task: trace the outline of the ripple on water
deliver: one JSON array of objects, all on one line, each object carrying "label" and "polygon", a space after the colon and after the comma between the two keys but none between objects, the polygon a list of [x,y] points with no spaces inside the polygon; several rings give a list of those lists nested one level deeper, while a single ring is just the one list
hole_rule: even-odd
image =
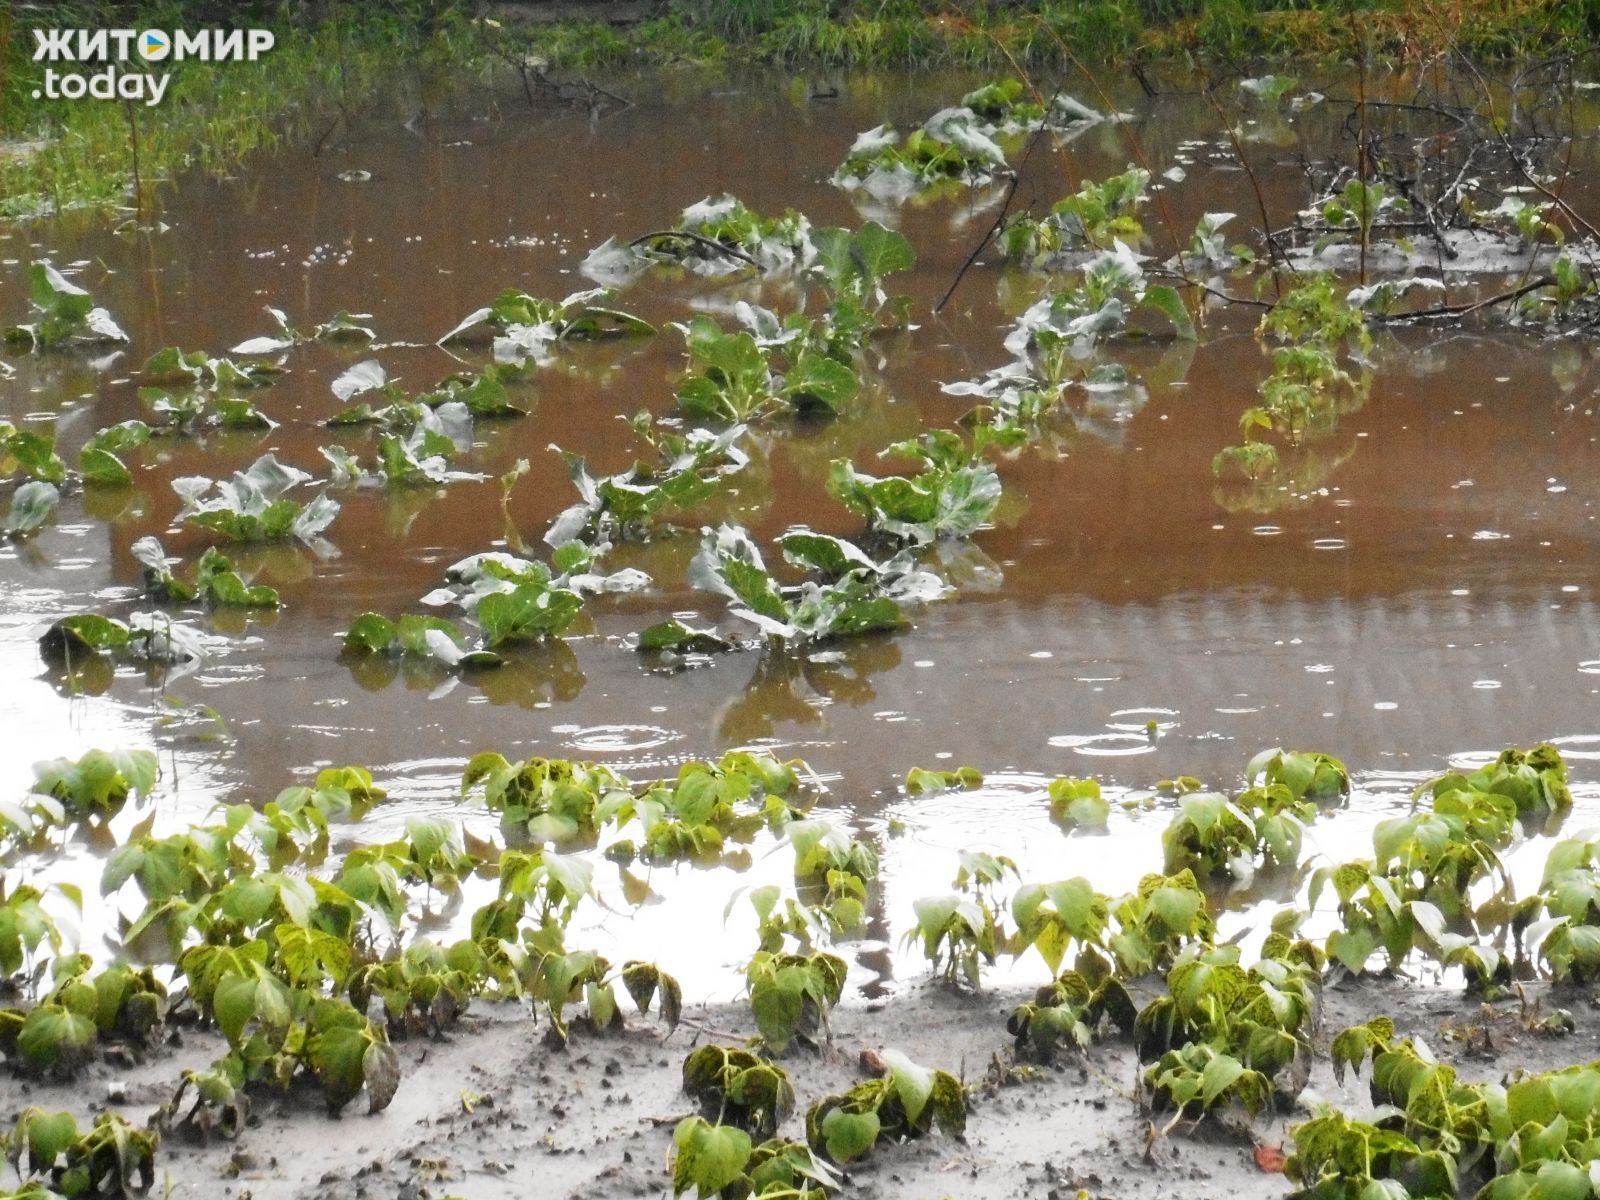
[{"label": "ripple on water", "polygon": [[1144,734],[1150,722],[1154,721],[1158,730],[1164,731],[1175,728],[1179,725],[1177,710],[1157,707],[1137,707],[1114,711],[1106,726],[1113,731]]},{"label": "ripple on water", "polygon": [[1100,734],[1082,735],[1058,735],[1050,738],[1048,743],[1051,747],[1069,749],[1084,756],[1099,757],[1133,756],[1153,752],[1157,746],[1145,733],[1113,732]]},{"label": "ripple on water", "polygon": [[659,749],[674,742],[682,740],[684,735],[680,732],[657,726],[638,724],[602,724],[590,726],[563,725],[554,727],[552,732],[562,736],[562,747],[578,753],[607,755],[634,754]]},{"label": "ripple on water", "polygon": [[1600,735],[1592,734],[1581,734],[1550,738],[1549,742],[1560,750],[1564,758],[1572,760],[1600,760]]},{"label": "ripple on water", "polygon": [[1578,663],[1578,669],[1581,673],[1600,675],[1600,660],[1589,660]]},{"label": "ripple on water", "polygon": [[374,771],[376,780],[387,792],[390,800],[417,804],[458,803],[462,778],[467,759],[459,757],[437,757],[392,762]]},{"label": "ripple on water", "polygon": [[1451,769],[1461,771],[1474,771],[1495,761],[1499,755],[1499,750],[1465,750],[1450,754],[1447,761]]}]

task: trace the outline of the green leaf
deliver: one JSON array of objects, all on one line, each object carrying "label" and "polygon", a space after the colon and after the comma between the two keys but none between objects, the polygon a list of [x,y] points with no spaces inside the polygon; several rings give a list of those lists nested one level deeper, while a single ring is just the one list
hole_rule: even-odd
[{"label": "green leaf", "polygon": [[933,1088],[933,1071],[916,1064],[899,1051],[885,1050],[882,1056],[889,1069],[888,1077],[896,1092],[906,1113],[907,1121],[913,1125],[917,1123],[932,1094]]},{"label": "green leaf", "polygon": [[863,272],[874,282],[891,273],[912,269],[915,265],[915,254],[909,242],[902,234],[888,229],[874,221],[868,221],[851,238],[853,253],[852,257]]},{"label": "green leaf", "polygon": [[1365,927],[1354,930],[1336,932],[1329,937],[1327,945],[1328,953],[1336,959],[1352,974],[1359,974],[1378,947],[1378,940],[1375,934]]},{"label": "green leaf", "polygon": [[582,598],[575,592],[565,589],[545,587],[534,583],[524,583],[509,592],[497,592],[484,596],[477,607],[477,616],[487,646],[494,647],[508,641],[523,641],[558,635],[566,630],[578,616],[582,606]]},{"label": "green leaf", "polygon": [[54,1004],[41,1004],[28,1013],[17,1038],[17,1047],[23,1057],[36,1066],[44,1067],[76,1065],[97,1042],[98,1029],[92,1017]]},{"label": "green leaf", "polygon": [[47,1171],[56,1164],[58,1157],[77,1141],[79,1136],[75,1118],[71,1112],[48,1113],[38,1108],[28,1108],[20,1115],[16,1123],[13,1145],[13,1154],[19,1150],[18,1141],[25,1141],[34,1174]]},{"label": "green leaf", "polygon": [[852,397],[859,386],[854,372],[837,360],[806,350],[800,354],[784,379],[783,394],[802,411],[820,409],[835,415]]},{"label": "green leaf", "polygon": [[59,492],[53,484],[39,480],[34,480],[21,485],[13,494],[5,526],[5,532],[14,537],[24,537],[38,530],[59,504]]},{"label": "green leaf", "polygon": [[58,485],[65,481],[66,467],[55,451],[55,440],[53,436],[39,434],[28,431],[16,431],[4,439],[3,447],[25,472],[36,480]]},{"label": "green leaf", "polygon": [[217,987],[213,995],[213,1014],[221,1030],[231,1045],[237,1045],[245,1026],[257,1014],[257,979],[253,976],[238,974],[226,977]]},{"label": "green leaf", "polygon": [[1228,1055],[1217,1055],[1207,1062],[1201,1073],[1201,1085],[1200,1098],[1203,1106],[1208,1108],[1244,1074],[1246,1068],[1236,1059]]},{"label": "green leaf", "polygon": [[1180,338],[1186,340],[1195,340],[1197,336],[1192,320],[1178,291],[1170,285],[1148,285],[1145,290],[1144,301],[1168,318]]},{"label": "green leaf", "polygon": [[852,1113],[836,1107],[824,1116],[821,1126],[826,1153],[837,1162],[847,1162],[864,1154],[874,1146],[880,1131],[880,1121],[876,1112]]},{"label": "green leaf", "polygon": [[680,1122],[674,1132],[673,1186],[676,1195],[695,1189],[700,1197],[712,1197],[741,1177],[751,1155],[751,1139],[744,1131],[730,1126],[712,1126],[701,1117],[690,1117]]},{"label": "green leaf", "polygon": [[131,486],[133,479],[131,472],[117,456],[108,450],[85,446],[79,454],[79,468],[86,485],[101,487],[120,487]]},{"label": "green leaf", "polygon": [[1150,906],[1169,931],[1180,934],[1189,932],[1205,901],[1200,893],[1183,888],[1165,886],[1155,889],[1150,898]]}]

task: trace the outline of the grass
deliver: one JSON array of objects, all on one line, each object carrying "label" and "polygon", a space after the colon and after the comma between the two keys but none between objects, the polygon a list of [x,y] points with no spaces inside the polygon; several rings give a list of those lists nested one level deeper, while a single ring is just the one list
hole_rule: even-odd
[{"label": "grass", "polygon": [[1338,0],[1037,0],[1023,3],[941,0],[670,0],[656,19],[619,30],[596,24],[529,30],[534,48],[556,65],[599,66],[628,60],[663,63],[706,57],[784,65],[996,67],[1125,61],[1131,55],[1154,61],[1240,60],[1257,58],[1334,60],[1353,57],[1356,51],[1411,62],[1451,48],[1487,59],[1589,50],[1600,31],[1600,2],[1590,0]]},{"label": "grass", "polygon": [[[395,16],[353,15],[347,11],[316,26],[277,30],[277,44],[262,64],[186,62],[172,68],[169,90],[158,108],[104,101],[42,102],[32,96],[46,65],[33,63],[30,24],[9,13],[0,14],[0,139],[13,147],[0,146],[0,218],[29,217],[73,208],[119,206],[189,168],[224,175],[256,153],[319,134],[341,112],[360,103],[395,73],[395,64],[446,63],[458,69],[480,64],[481,46],[455,26],[425,32],[420,22]],[[57,11],[38,22],[55,26],[183,28],[201,26],[172,8],[140,9],[136,17],[94,5],[81,5],[67,15]]]},{"label": "grass", "polygon": [[30,216],[77,207],[119,205],[189,168],[225,174],[257,152],[318,135],[338,113],[397,73],[430,67],[457,74],[539,58],[557,70],[594,70],[631,64],[756,63],[784,66],[967,67],[999,70],[1138,60],[1187,64],[1273,59],[1330,64],[1363,53],[1391,62],[1416,63],[1449,48],[1488,59],[1589,51],[1600,33],[1600,0],[1336,0],[1321,4],[1292,0],[661,0],[650,19],[622,28],[607,23],[608,3],[592,4],[593,19],[527,25],[476,20],[466,0],[404,0],[332,7],[333,17],[309,22],[292,3],[262,4],[263,18],[237,12],[234,21],[276,26],[279,38],[265,71],[257,64],[181,63],[163,103],[155,109],[105,102],[54,103],[33,98],[44,65],[32,63],[31,25],[185,28],[216,22],[195,3],[128,4],[113,0],[20,5],[0,12],[0,218]]}]

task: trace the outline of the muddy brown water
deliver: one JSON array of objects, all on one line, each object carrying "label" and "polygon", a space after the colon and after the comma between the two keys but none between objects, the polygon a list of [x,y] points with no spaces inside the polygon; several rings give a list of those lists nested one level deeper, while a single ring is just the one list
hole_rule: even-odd
[{"label": "muddy brown water", "polygon": [[[1145,389],[1134,404],[1087,413],[1059,456],[1028,451],[1000,466],[1007,496],[994,526],[952,556],[973,581],[898,636],[842,646],[803,665],[745,652],[676,675],[648,671],[624,638],[671,613],[718,620],[722,603],[688,588],[683,573],[701,520],[740,519],[763,544],[795,522],[851,536],[861,525],[825,494],[828,461],[846,454],[868,467],[877,448],[966,411],[937,386],[1001,364],[1003,330],[1040,284],[980,262],[940,318],[929,312],[993,217],[999,194],[862,210],[826,180],[857,131],[887,120],[909,123],[959,97],[967,77],[845,78],[838,100],[809,101],[804,79],[628,79],[635,106],[599,114],[474,95],[431,101],[420,123],[387,101],[323,149],[264,160],[226,182],[186,178],[163,196],[165,232],[125,236],[108,220],[82,217],[0,230],[0,312],[20,318],[22,263],[39,254],[65,265],[125,324],[133,344],[100,370],[82,358],[10,359],[18,374],[0,385],[0,416],[56,430],[68,459],[95,428],[139,414],[131,372],[163,344],[218,351],[268,330],[264,303],[306,328],[342,308],[371,314],[376,349],[297,348],[260,403],[280,428],[146,447],[131,494],[70,497],[41,537],[0,551],[0,790],[20,794],[36,758],[111,745],[152,745],[163,753],[162,822],[196,820],[215,800],[264,800],[328,763],[368,764],[393,797],[358,832],[391,832],[409,812],[456,812],[460,766],[476,751],[589,758],[644,777],[739,744],[806,758],[830,787],[822,810],[850,822],[884,852],[887,882],[873,934],[887,942],[906,928],[911,898],[948,887],[957,847],[980,846],[1017,855],[1030,875],[1088,873],[1109,890],[1154,867],[1164,810],[1114,817],[1108,838],[1065,838],[1047,823],[1041,789],[1055,775],[1093,775],[1119,794],[1183,772],[1228,786],[1257,749],[1280,744],[1338,753],[1358,774],[1352,816],[1316,826],[1307,846],[1330,855],[1364,853],[1367,827],[1429,773],[1548,738],[1567,754],[1580,796],[1569,830],[1600,813],[1600,422],[1592,347],[1503,329],[1411,329],[1381,337],[1368,399],[1316,447],[1321,462],[1297,487],[1242,505],[1209,471],[1267,368],[1247,310],[1213,313],[1198,346],[1155,339],[1112,348]],[[129,668],[76,692],[44,669],[34,642],[51,620],[76,610],[129,611],[140,583],[128,546],[147,533],[192,561],[204,541],[168,527],[179,506],[171,479],[241,468],[265,451],[317,473],[334,375],[366,356],[415,389],[459,367],[433,340],[505,286],[556,297],[587,286],[576,265],[600,240],[668,227],[685,204],[727,190],[764,213],[798,207],[820,225],[892,220],[917,248],[918,268],[894,283],[911,294],[919,328],[871,349],[870,388],[837,423],[764,429],[736,496],[680,520],[683,532],[612,554],[655,578],[643,595],[594,599],[574,637],[514,653],[506,669],[457,682],[430,670],[341,662],[338,637],[358,612],[412,610],[453,560],[505,544],[498,475],[522,456],[533,462],[509,509],[530,544],[573,495],[551,441],[616,471],[636,452],[622,415],[671,412],[682,341],[663,324],[743,298],[793,304],[781,284],[646,275],[619,302],[664,327],[654,340],[564,348],[523,393],[528,419],[479,425],[465,467],[491,477],[432,493],[343,492],[329,557],[283,547],[232,552],[284,596],[277,616],[197,618],[230,642],[192,676],[164,681]],[[1041,209],[1075,180],[1123,169],[1133,128],[1157,171],[1186,160],[1187,179],[1160,192],[1179,230],[1207,211],[1254,212],[1255,199],[1203,102],[1116,94],[1138,123],[1095,128],[1060,155],[1040,149],[1016,197]],[[687,867],[651,875],[666,903],[600,919],[605,938],[636,942],[714,991],[748,938],[682,937],[694,918],[720,915],[731,888],[785,875],[761,844],[744,876]],[[1336,124],[1332,113],[1248,143],[1276,222],[1307,199],[1297,155]],[[982,790],[913,801],[898,786],[909,766],[961,763],[990,773]],[[100,846],[78,841],[49,869],[93,877]],[[888,971],[883,944],[867,942],[862,961]],[[1152,251],[1167,245],[1154,212]]]}]

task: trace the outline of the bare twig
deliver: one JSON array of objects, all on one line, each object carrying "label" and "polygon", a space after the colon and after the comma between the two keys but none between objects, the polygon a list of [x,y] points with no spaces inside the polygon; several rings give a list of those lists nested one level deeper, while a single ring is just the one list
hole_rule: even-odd
[{"label": "bare twig", "polygon": [[635,247],[650,241],[663,238],[687,240],[747,262],[759,271],[766,270],[756,259],[744,251],[717,240],[694,232],[682,230],[662,230],[643,234],[626,244],[630,247]]},{"label": "bare twig", "polygon": [[1186,285],[1227,303],[1270,309],[1276,306],[1273,302],[1246,296],[1240,296],[1211,286],[1195,279],[1188,275],[1162,267],[1148,267],[1145,272],[1152,277],[1178,279]]},{"label": "bare twig", "polygon": [[[1101,86],[1098,80],[1077,58],[1053,26],[1039,16],[1038,23],[1056,42],[1060,52],[1077,69],[1097,95],[1109,118],[1115,115],[1115,104]],[[1185,282],[1190,282],[1183,261],[1183,244],[1180,240],[1164,191],[1157,191],[1154,196],[1156,210],[1170,241]],[[1147,175],[1154,176],[1154,172],[1139,139],[1130,125],[1119,125],[1130,152]],[[1135,74],[1147,95],[1155,94],[1142,72],[1135,67]]]},{"label": "bare twig", "polygon": [[1490,127],[1505,150],[1519,174],[1527,185],[1533,188],[1552,204],[1575,226],[1582,229],[1590,238],[1600,240],[1600,229],[1575,210],[1571,204],[1549,188],[1533,174],[1513,147],[1498,118],[1491,88],[1479,69],[1469,59],[1463,58],[1463,62],[1478,81],[1488,107]]},{"label": "bare twig", "polygon": [[1058,90],[1046,106],[1044,115],[1039,126],[1032,134],[1010,182],[1004,200],[998,213],[988,229],[968,255],[944,294],[931,311],[935,314],[939,314],[952,297],[963,278],[1001,227],[1008,213],[1015,196],[1025,169],[1035,147],[1048,127],[1048,116]]},{"label": "bare twig", "polygon": [[612,99],[626,108],[634,107],[634,102],[630,99],[613,92],[590,81],[586,76],[580,80],[593,93],[597,93]]},{"label": "bare twig", "polygon": [[1269,258],[1273,264],[1273,279],[1275,291],[1281,297],[1283,291],[1279,264],[1289,269],[1291,273],[1297,273],[1293,264],[1271,236],[1271,223],[1263,191],[1259,179],[1247,158],[1235,127],[1215,95],[1215,85],[1207,87],[1205,94],[1224,126],[1235,154],[1251,185],[1260,218],[1260,230],[1265,240]]},{"label": "bare twig", "polygon": [[1536,290],[1554,285],[1556,281],[1547,275],[1529,281],[1515,288],[1475,301],[1442,305],[1430,308],[1376,318],[1391,323],[1399,323],[1414,320],[1469,316],[1484,309],[1515,300]]}]

